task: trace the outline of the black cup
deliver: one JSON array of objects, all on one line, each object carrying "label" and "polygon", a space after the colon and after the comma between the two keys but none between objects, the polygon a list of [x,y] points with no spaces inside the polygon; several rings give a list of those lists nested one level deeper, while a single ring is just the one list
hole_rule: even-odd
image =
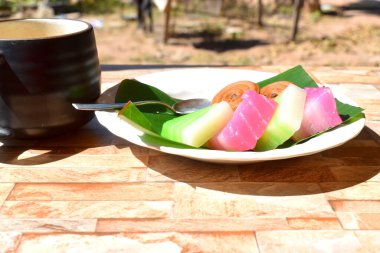
[{"label": "black cup", "polygon": [[77,111],[72,107],[72,103],[88,103],[95,102],[100,93],[100,68],[94,33],[92,26],[84,21],[61,19],[22,19],[0,21],[0,138],[33,138],[46,137],[67,132],[81,126],[90,120],[94,114],[86,111]]}]

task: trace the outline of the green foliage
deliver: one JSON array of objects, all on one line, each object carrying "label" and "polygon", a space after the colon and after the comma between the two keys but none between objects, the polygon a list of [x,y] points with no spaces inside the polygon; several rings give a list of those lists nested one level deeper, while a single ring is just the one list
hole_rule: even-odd
[{"label": "green foliage", "polygon": [[34,5],[38,3],[40,1],[34,0],[0,0],[0,6],[7,6],[13,8],[11,9],[18,7],[16,6],[25,5]]},{"label": "green foliage", "polygon": [[[80,1],[75,5],[71,5],[69,0],[49,0],[49,4],[60,4],[75,7],[84,13],[99,14],[105,14],[114,12],[117,7],[118,9],[121,5],[121,1],[117,0],[86,0]],[[31,5],[35,5],[42,1],[40,0],[0,0],[0,6],[5,8],[5,6],[9,8],[13,11],[17,10],[20,6]]]},{"label": "green foliage", "polygon": [[278,14],[286,16],[292,16],[294,11],[293,6],[291,5],[284,4],[280,4],[277,8],[277,10],[276,10]]},{"label": "green foliage", "polygon": [[23,1],[17,0],[0,0],[0,15],[4,15],[6,17],[11,15],[11,14],[19,9],[20,4],[29,5],[34,4],[35,1],[30,1],[32,0],[26,1],[28,0]]},{"label": "green foliage", "polygon": [[206,22],[208,23],[202,23],[201,26],[200,32],[204,37],[209,38],[213,38],[222,36],[223,32],[223,27],[221,24],[217,24]]},{"label": "green foliage", "polygon": [[321,11],[317,10],[318,11],[314,11],[310,13],[310,17],[313,22],[317,22],[322,18],[322,14]]},{"label": "green foliage", "polygon": [[97,14],[105,14],[114,12],[115,10],[121,6],[121,2],[118,0],[85,0],[81,2],[80,7],[82,11],[82,12],[86,13]]},{"label": "green foliage", "polygon": [[330,38],[326,37],[328,38],[324,38],[318,43],[320,44],[319,46],[323,52],[333,52],[338,46],[337,41],[334,39]]},{"label": "green foliage", "polygon": [[12,6],[11,2],[3,0],[0,0],[0,11],[3,10],[3,11],[10,10],[11,10]]},{"label": "green foliage", "polygon": [[235,0],[225,0],[223,6],[223,15],[226,17],[232,18],[247,19],[251,18],[255,15],[256,11],[256,5],[251,5],[244,2],[237,3]]}]

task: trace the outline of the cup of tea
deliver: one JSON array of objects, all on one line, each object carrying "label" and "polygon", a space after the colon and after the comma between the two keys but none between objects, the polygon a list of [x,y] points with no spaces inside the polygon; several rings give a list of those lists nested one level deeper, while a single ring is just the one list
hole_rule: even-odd
[{"label": "cup of tea", "polygon": [[94,103],[100,94],[100,66],[93,27],[89,24],[80,20],[57,19],[18,19],[0,21],[0,138],[36,138],[52,136],[67,132],[84,125],[93,117],[93,113],[86,111],[79,111],[72,108],[72,103]]}]

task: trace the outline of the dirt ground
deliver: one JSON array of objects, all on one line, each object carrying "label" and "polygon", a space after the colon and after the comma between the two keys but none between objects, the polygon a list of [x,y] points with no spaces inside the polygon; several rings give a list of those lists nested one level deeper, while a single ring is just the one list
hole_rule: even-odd
[{"label": "dirt ground", "polygon": [[154,32],[150,33],[139,30],[135,21],[122,19],[120,13],[106,16],[96,17],[89,16],[84,18],[96,25],[96,37],[100,60],[102,64],[173,64],[252,65],[286,65],[343,66],[380,66],[380,12],[376,13],[349,10],[344,12],[340,15],[324,15],[316,17],[303,15],[300,22],[298,37],[296,42],[289,42],[291,30],[291,19],[289,15],[264,15],[264,27],[260,28],[255,23],[248,20],[238,20],[226,19],[209,16],[196,17],[192,14],[176,16],[172,19],[171,36],[167,44],[163,44],[163,22],[164,18],[161,13],[155,14]]}]

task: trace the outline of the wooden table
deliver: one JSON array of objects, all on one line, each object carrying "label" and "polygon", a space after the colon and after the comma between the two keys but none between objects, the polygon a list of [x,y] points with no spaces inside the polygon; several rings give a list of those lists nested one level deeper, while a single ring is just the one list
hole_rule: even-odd
[{"label": "wooden table", "polygon": [[[314,155],[286,160],[245,165],[221,165],[200,162],[161,153],[136,146],[113,135],[94,120],[76,132],[54,138],[29,141],[13,141],[4,143],[0,152],[0,252],[144,252],[380,252],[380,68],[349,68],[305,67],[314,76],[347,94],[365,108],[366,118],[366,127],[358,137],[339,147]],[[178,66],[103,66],[102,80],[104,90],[123,79],[146,73],[182,67]],[[291,66],[243,67],[249,69],[277,72],[287,69]]]}]

